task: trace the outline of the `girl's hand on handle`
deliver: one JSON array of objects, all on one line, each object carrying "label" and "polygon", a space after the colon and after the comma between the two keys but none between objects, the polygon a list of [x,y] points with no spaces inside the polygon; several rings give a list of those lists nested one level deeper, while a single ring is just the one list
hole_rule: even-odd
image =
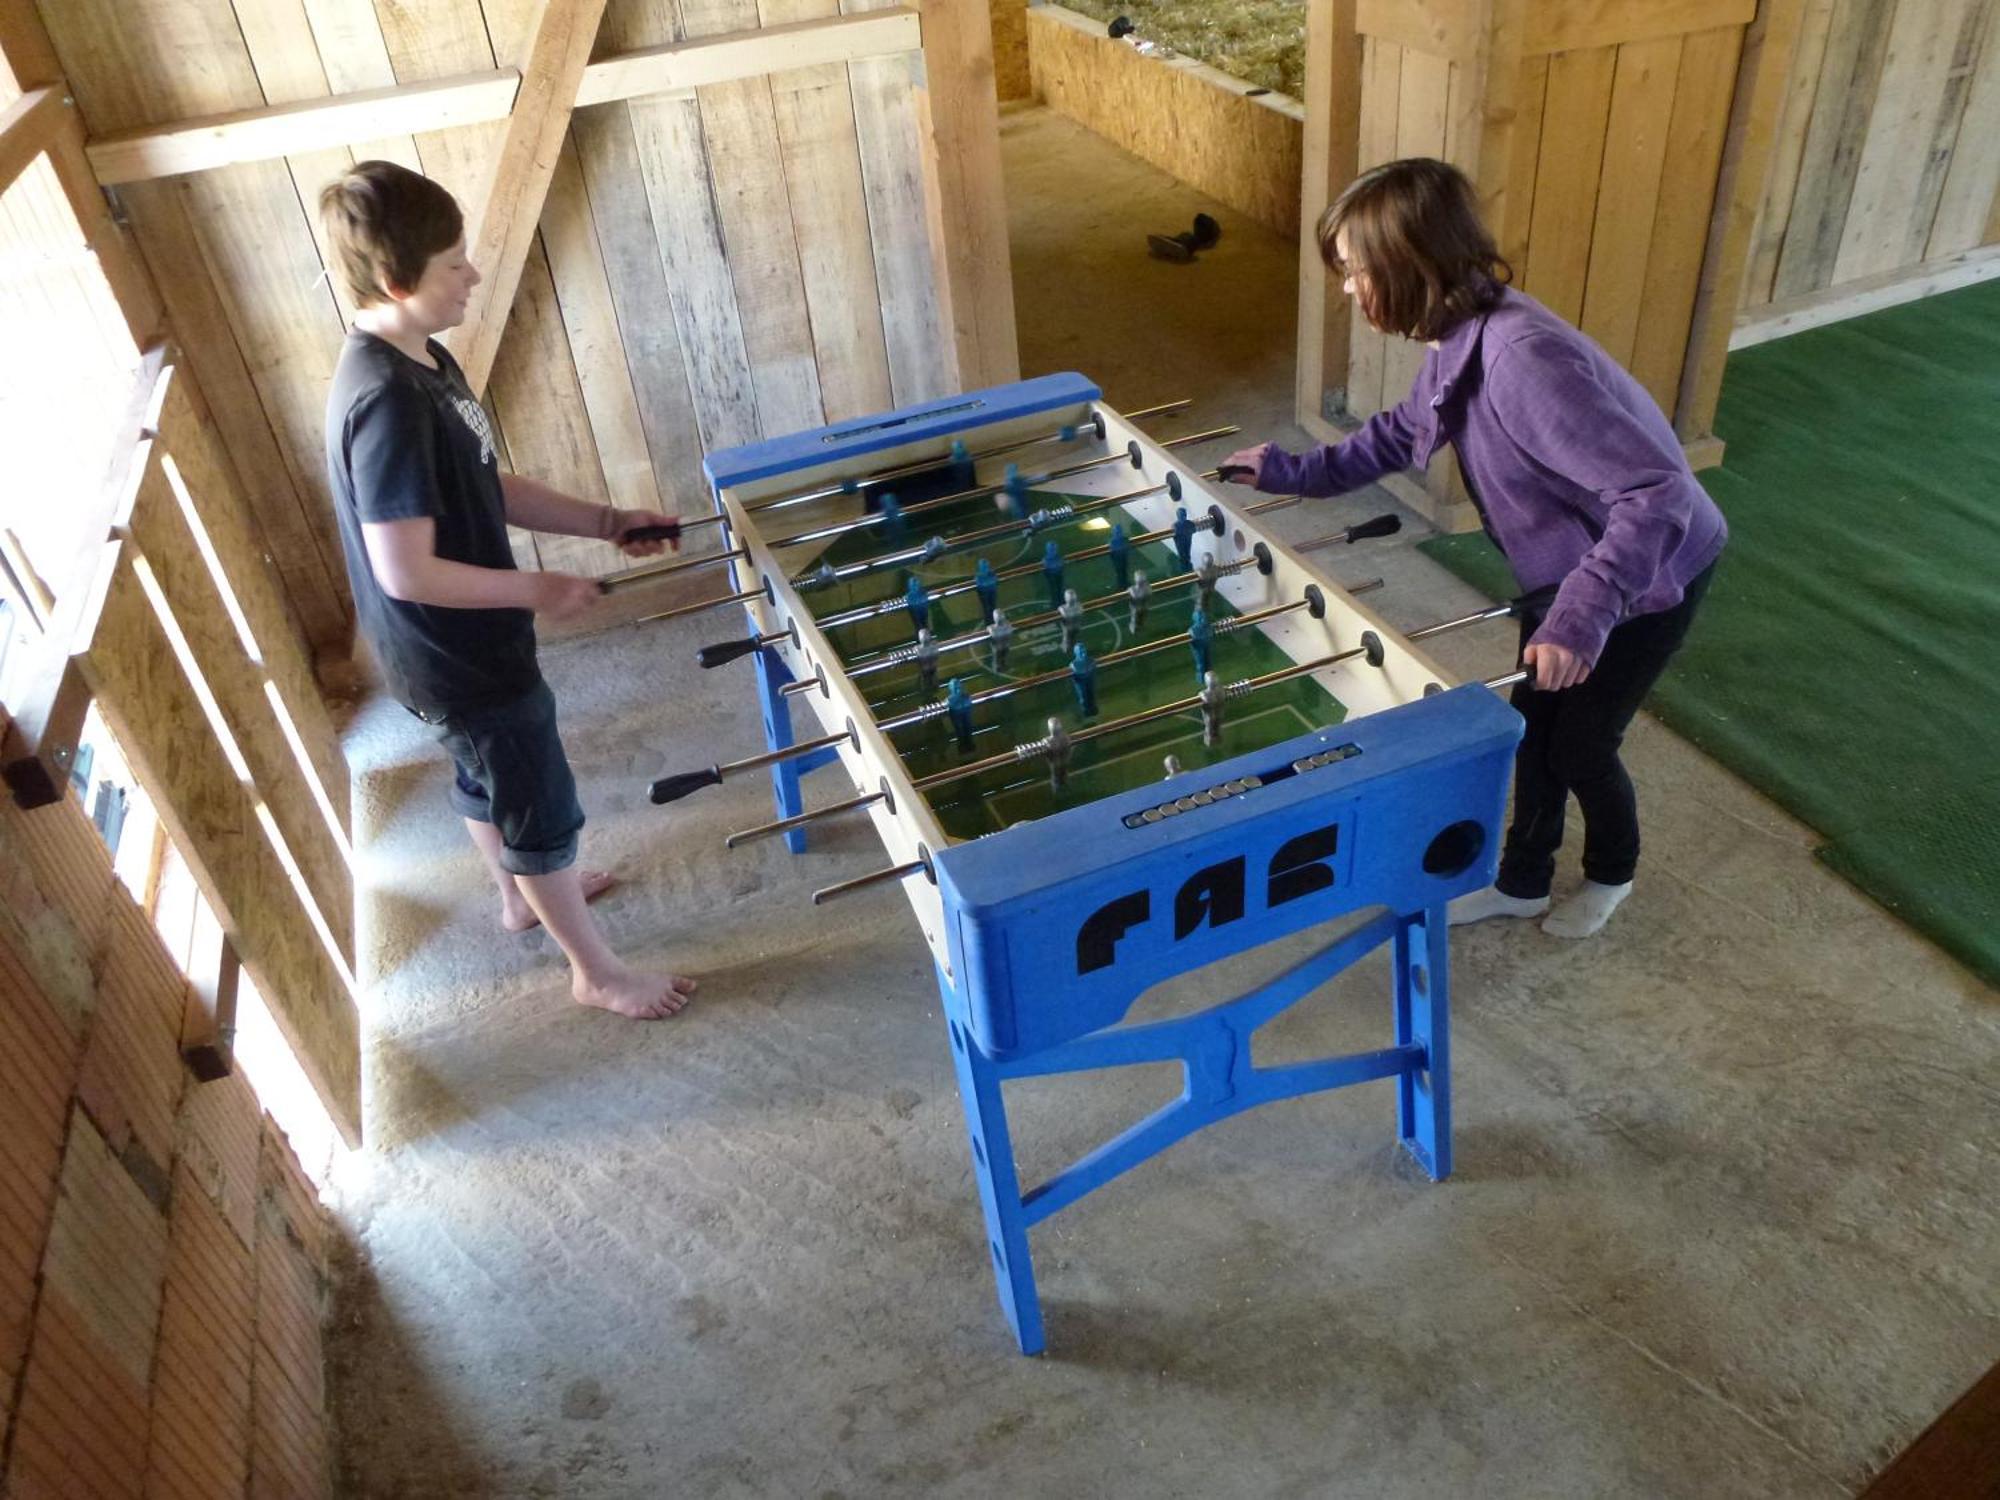
[{"label": "girl's hand on handle", "polygon": [[1264,443],[1231,454],[1217,466],[1220,474],[1226,481],[1256,487],[1262,479],[1263,469],[1267,457],[1275,445]]},{"label": "girl's hand on handle", "polygon": [[1549,643],[1536,643],[1527,647],[1523,654],[1523,663],[1533,671],[1533,686],[1538,690],[1554,691],[1579,685],[1589,676],[1591,668],[1577,653],[1565,647]]}]

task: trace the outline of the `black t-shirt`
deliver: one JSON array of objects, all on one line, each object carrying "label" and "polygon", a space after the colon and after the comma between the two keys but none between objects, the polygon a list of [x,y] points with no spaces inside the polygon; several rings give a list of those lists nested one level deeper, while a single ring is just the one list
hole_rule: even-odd
[{"label": "black t-shirt", "polygon": [[506,530],[504,502],[490,424],[453,358],[436,341],[427,346],[440,368],[431,370],[373,335],[357,330],[348,335],[330,387],[326,428],[329,475],[360,627],[381,660],[391,692],[405,705],[430,715],[493,705],[520,696],[539,683],[532,612],[521,609],[455,608],[407,602],[388,597],[377,582],[362,538],[361,523],[433,517],[437,557],[476,566],[512,570],[515,565]]}]

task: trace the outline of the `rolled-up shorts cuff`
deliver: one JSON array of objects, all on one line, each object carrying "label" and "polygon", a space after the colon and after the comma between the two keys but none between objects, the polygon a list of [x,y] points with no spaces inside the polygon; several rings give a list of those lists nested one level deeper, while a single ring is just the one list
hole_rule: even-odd
[{"label": "rolled-up shorts cuff", "polygon": [[573,865],[579,852],[579,838],[572,835],[559,846],[545,850],[525,850],[503,846],[499,855],[499,863],[508,873],[518,876],[540,876],[556,873]]}]

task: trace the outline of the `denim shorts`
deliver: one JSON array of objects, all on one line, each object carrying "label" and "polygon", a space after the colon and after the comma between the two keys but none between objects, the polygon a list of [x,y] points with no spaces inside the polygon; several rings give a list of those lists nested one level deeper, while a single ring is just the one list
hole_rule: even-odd
[{"label": "denim shorts", "polygon": [[455,780],[448,797],[453,808],[465,818],[496,825],[502,838],[501,865],[512,874],[533,876],[558,872],[574,863],[585,818],[577,798],[574,779],[557,731],[554,698],[545,682],[520,697],[492,707],[433,716],[420,714],[455,763]]}]

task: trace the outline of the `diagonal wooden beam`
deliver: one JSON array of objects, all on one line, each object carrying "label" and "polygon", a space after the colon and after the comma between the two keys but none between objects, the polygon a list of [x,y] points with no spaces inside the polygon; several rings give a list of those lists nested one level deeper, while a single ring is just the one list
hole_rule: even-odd
[{"label": "diagonal wooden beam", "polygon": [[62,127],[62,113],[66,106],[60,90],[46,86],[29,91],[0,110],[0,194],[4,192],[41,154],[56,142]]},{"label": "diagonal wooden beam", "polygon": [[555,168],[607,0],[544,0],[520,69],[521,82],[503,138],[496,152],[486,194],[468,221],[467,250],[485,278],[474,292],[464,322],[448,341],[476,395],[485,390]]}]

